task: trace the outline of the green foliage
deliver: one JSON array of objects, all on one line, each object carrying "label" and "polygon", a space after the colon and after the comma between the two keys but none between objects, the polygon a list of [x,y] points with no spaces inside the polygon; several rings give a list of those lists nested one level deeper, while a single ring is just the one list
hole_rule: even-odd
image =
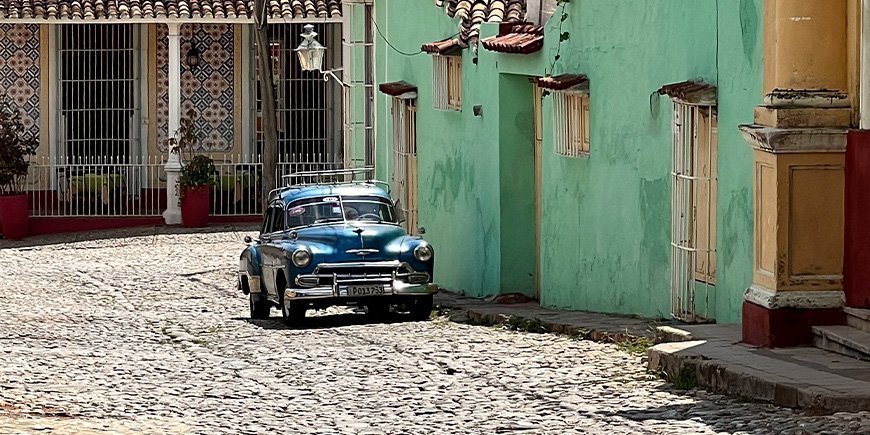
[{"label": "green foliage", "polygon": [[189,110],[186,117],[181,118],[179,128],[176,133],[176,137],[170,139],[170,152],[182,154],[187,150],[189,158],[183,165],[178,181],[179,200],[183,199],[187,191],[203,186],[214,184],[213,176],[217,170],[212,159],[205,155],[195,155],[194,151],[198,140],[195,130],[194,119],[195,111]]},{"label": "green foliage", "polygon": [[697,387],[697,376],[694,368],[690,367],[683,367],[679,372],[675,380],[674,381],[674,385],[677,390],[688,390],[693,389]]},{"label": "green foliage", "polygon": [[635,355],[645,355],[648,349],[654,345],[648,337],[634,337],[621,340],[616,342],[617,347],[626,352]]},{"label": "green foliage", "polygon": [[[561,52],[562,44],[570,39],[570,32],[564,31],[562,30],[564,22],[569,18],[569,14],[565,10],[566,5],[571,1],[569,0],[558,0],[557,4],[560,8],[560,18],[558,31],[559,35],[559,39],[555,54],[550,66],[549,72],[545,70],[545,76],[551,76],[555,68],[556,64],[561,58]],[[546,92],[542,96],[542,98],[550,94]]]},{"label": "green foliage", "polygon": [[35,154],[38,143],[37,138],[26,135],[26,129],[22,120],[20,111],[5,98],[1,98],[0,103],[0,195],[13,195],[22,192],[22,183],[27,174],[29,163],[26,157]]},{"label": "green foliage", "polygon": [[180,196],[182,199],[186,192],[201,186],[205,186],[213,184],[213,176],[216,170],[213,160],[209,157],[204,155],[197,155],[184,164],[181,171],[178,182]]},{"label": "green foliage", "polygon": [[182,154],[185,150],[192,159],[196,145],[199,139],[196,134],[194,122],[195,112],[191,109],[186,114],[186,116],[181,118],[179,127],[175,134],[175,137],[169,138],[170,152]]},{"label": "green foliage", "polygon": [[515,316],[511,316],[502,324],[502,328],[506,330],[527,332],[530,333],[549,333],[550,331],[539,319],[533,318],[532,319]]}]

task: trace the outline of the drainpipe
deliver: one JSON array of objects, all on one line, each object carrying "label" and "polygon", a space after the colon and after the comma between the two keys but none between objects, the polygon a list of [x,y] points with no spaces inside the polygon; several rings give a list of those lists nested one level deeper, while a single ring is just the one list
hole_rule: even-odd
[{"label": "drainpipe", "polygon": [[870,0],[862,0],[860,19],[861,24],[860,37],[860,73],[859,92],[860,98],[859,105],[860,127],[863,130],[870,129]]},{"label": "drainpipe", "polygon": [[[180,56],[181,52],[180,29],[180,23],[168,23],[168,127],[167,138],[174,138],[180,125],[181,97],[181,73]],[[166,190],[167,202],[167,208],[163,213],[166,225],[177,225],[182,223],[178,194],[176,187],[181,170],[181,164],[179,152],[170,152],[165,167],[167,178]]]}]

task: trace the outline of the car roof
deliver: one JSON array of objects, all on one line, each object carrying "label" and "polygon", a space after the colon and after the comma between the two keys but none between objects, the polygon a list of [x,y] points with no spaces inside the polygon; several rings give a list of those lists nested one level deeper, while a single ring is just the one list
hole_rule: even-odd
[{"label": "car roof", "polygon": [[383,197],[389,199],[389,193],[381,187],[371,183],[349,183],[347,184],[319,184],[300,186],[292,186],[278,191],[276,195],[286,202],[290,202],[302,199],[334,195],[349,196],[374,196]]}]

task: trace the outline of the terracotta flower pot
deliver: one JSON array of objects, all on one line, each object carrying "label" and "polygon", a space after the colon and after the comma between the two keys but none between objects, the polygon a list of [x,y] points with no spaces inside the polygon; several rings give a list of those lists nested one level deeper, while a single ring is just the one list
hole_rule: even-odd
[{"label": "terracotta flower pot", "polygon": [[197,187],[189,190],[185,193],[181,203],[181,210],[183,225],[185,227],[204,227],[208,225],[210,190],[208,185]]},{"label": "terracotta flower pot", "polygon": [[28,235],[29,227],[29,203],[27,194],[20,194],[8,196],[0,196],[0,225],[3,235],[6,239],[22,239]]}]

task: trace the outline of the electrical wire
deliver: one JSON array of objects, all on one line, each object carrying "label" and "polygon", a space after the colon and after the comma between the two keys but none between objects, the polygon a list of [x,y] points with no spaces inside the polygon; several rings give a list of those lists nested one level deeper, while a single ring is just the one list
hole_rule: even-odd
[{"label": "electrical wire", "polygon": [[[424,53],[423,49],[413,53],[411,53],[400,50],[393,45],[386,37],[381,31],[374,18],[372,14],[371,21],[380,37],[388,46],[398,53],[404,56],[410,57],[418,55]],[[459,35],[458,32],[445,39],[449,39],[455,37]]]}]

